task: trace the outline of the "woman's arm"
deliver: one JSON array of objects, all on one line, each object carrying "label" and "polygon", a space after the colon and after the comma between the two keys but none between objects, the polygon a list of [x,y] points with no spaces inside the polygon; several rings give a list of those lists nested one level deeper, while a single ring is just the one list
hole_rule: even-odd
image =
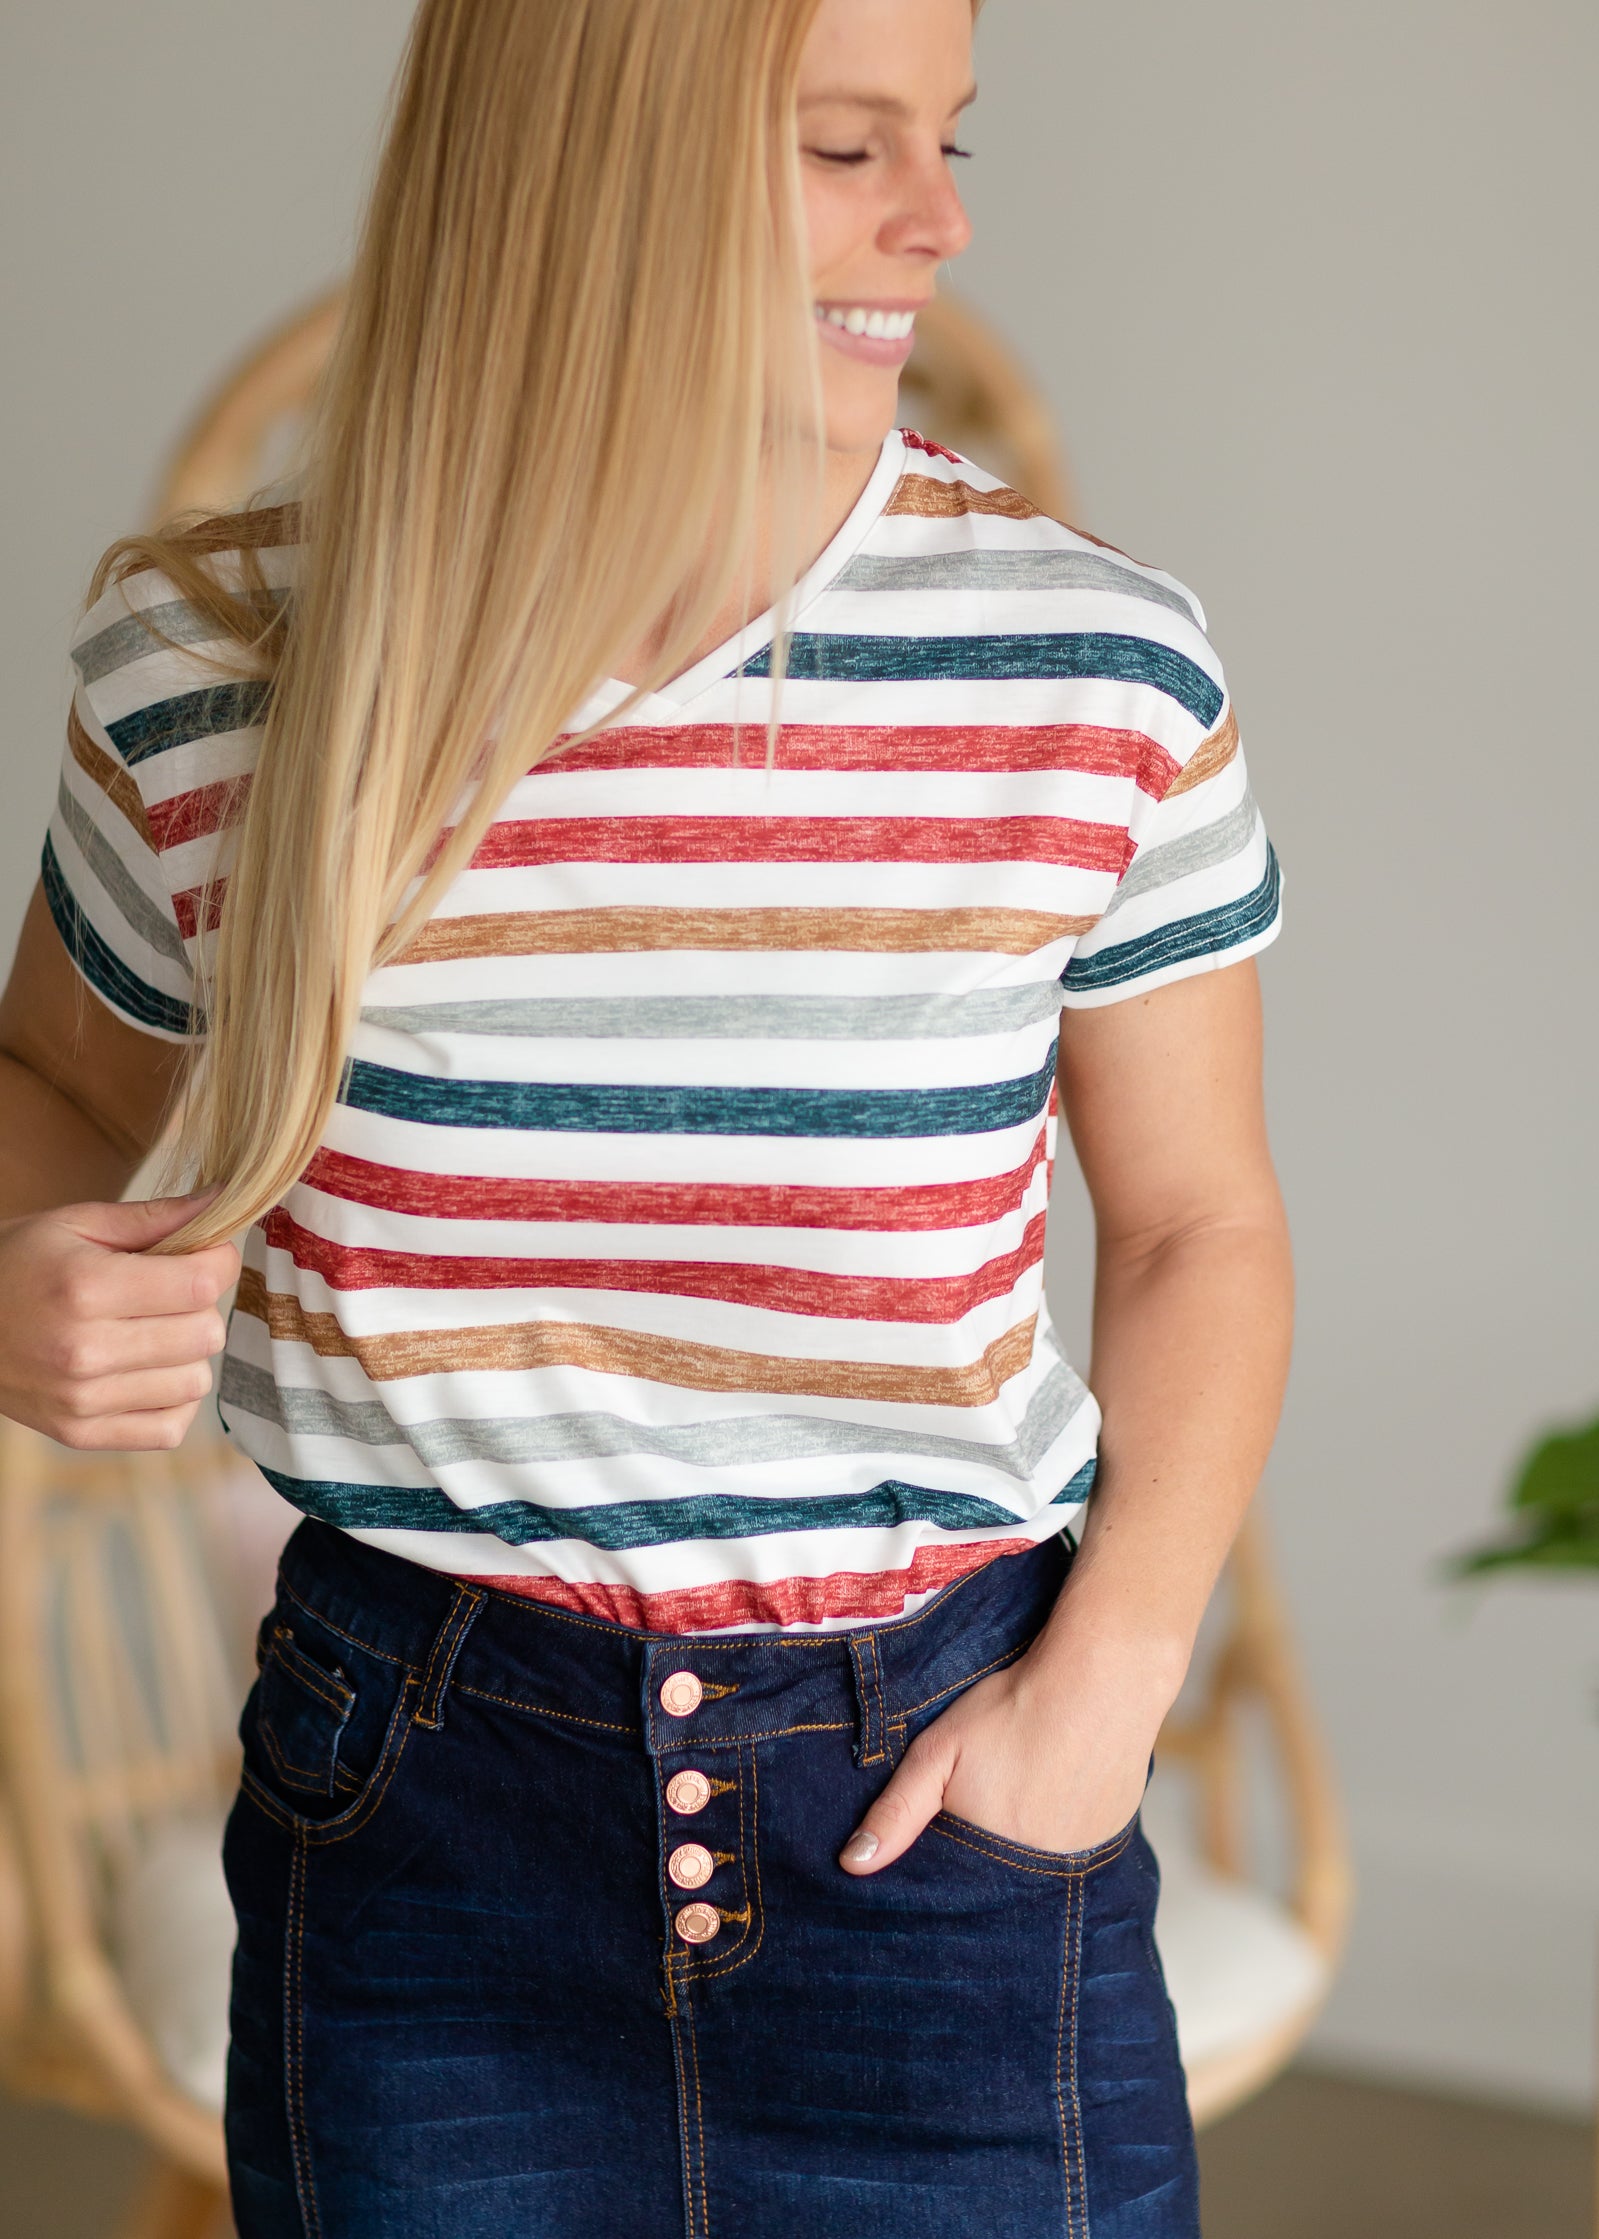
[{"label": "woman's arm", "polygon": [[217,1303],[236,1276],[239,1257],[230,1245],[184,1258],[149,1258],[148,1247],[183,1224],[194,1208],[187,1198],[132,1205],[115,1202],[157,1140],[182,1056],[181,1047],[126,1025],[87,990],[67,954],[38,889],[29,904],[10,981],[0,999],[0,1412],[74,1447],[165,1448],[178,1443],[212,1383],[208,1361],[225,1340]]},{"label": "woman's arm", "polygon": [[1121,1828],[1138,1808],[1152,1744],[1185,1674],[1202,1614],[1271,1446],[1287,1373],[1293,1286],[1285,1219],[1266,1140],[1261,1082],[1260,996],[1254,963],[1244,961],[1114,1005],[1064,1015],[1060,1065],[1063,1106],[1096,1214],[1097,1246],[1092,1383],[1104,1413],[1100,1469],[1079,1551],[1046,1630],[1018,1663],[971,1688],[918,1738],[843,1854],[850,1871],[879,1871],[908,1847],[941,1806],[1016,1840],[1059,1852],[1090,1848]]}]

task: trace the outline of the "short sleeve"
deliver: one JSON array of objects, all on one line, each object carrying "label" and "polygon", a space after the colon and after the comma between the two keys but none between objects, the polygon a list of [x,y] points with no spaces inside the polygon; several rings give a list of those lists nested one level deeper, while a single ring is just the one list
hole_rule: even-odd
[{"label": "short sleeve", "polygon": [[201,1029],[195,1011],[196,955],[208,893],[214,915],[228,826],[256,753],[267,685],[225,674],[226,647],[214,643],[214,630],[152,570],[113,585],[85,616],[72,642],[76,676],[56,803],[42,854],[42,885],[55,925],[76,967],[100,999],[123,1021],[162,1040],[189,1042]]},{"label": "short sleeve", "polygon": [[1127,862],[1105,912],[1077,943],[1061,984],[1068,1007],[1098,1007],[1239,961],[1267,947],[1280,930],[1282,874],[1250,784],[1234,712],[1218,673],[1214,688],[1220,702],[1207,729],[1196,727],[1194,744],[1154,797],[1141,797],[1129,826]]}]

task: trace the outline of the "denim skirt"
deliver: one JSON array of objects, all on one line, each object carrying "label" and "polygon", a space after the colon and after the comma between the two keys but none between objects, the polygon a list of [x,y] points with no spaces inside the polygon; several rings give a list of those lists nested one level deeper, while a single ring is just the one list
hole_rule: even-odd
[{"label": "denim skirt", "polygon": [[974,1680],[1019,1656],[1047,1617],[1071,1557],[1064,1541],[996,1560],[902,1619],[829,1634],[664,1637],[483,1591],[304,1522],[287,1547],[242,1728],[246,1763],[224,1853],[238,1924],[226,2128],[239,2239],[898,2239],[1198,2239],[1197,2168],[1172,2015],[1152,1935],[1158,1871],[1138,1820],[1090,1851],[1041,1852],[941,1812],[902,1860],[868,1879],[844,1874],[837,1854],[909,1742]]}]

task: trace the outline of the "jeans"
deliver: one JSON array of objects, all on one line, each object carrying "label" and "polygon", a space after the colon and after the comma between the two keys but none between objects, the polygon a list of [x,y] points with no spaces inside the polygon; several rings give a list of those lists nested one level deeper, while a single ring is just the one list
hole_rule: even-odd
[{"label": "jeans", "polygon": [[1198,2239],[1196,2160],[1171,2011],[1152,1937],[1158,1873],[1138,1820],[1088,1852],[1044,1853],[942,1812],[903,1859],[871,1878],[846,1876],[836,1855],[913,1737],[976,1678],[1016,1658],[1046,1619],[1072,1555],[1062,1541],[996,1560],[902,1619],[833,1634],[662,1637],[482,1591],[304,1522],[287,1548],[242,1729],[246,1762],[224,1852],[238,1923],[226,2132],[239,2239],[897,2239]]}]

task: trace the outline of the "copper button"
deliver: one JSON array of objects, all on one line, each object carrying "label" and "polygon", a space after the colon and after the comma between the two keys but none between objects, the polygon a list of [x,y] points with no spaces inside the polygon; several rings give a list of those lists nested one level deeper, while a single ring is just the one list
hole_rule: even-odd
[{"label": "copper button", "polygon": [[679,1671],[668,1676],[661,1686],[659,1699],[664,1710],[673,1717],[682,1718],[689,1716],[700,1706],[704,1691],[701,1681],[693,1672]]},{"label": "copper button", "polygon": [[688,1843],[675,1848],[668,1861],[668,1875],[677,1886],[687,1889],[698,1889],[704,1886],[714,1872],[715,1862],[709,1851],[697,1843]]},{"label": "copper button", "polygon": [[717,1909],[708,1903],[692,1903],[681,1908],[675,1916],[675,1928],[680,1939],[691,1946],[709,1942],[720,1932],[721,1922]]},{"label": "copper button", "polygon": [[711,1789],[707,1776],[694,1768],[676,1773],[666,1787],[666,1800],[673,1813],[684,1816],[694,1815],[703,1809],[710,1799]]}]

